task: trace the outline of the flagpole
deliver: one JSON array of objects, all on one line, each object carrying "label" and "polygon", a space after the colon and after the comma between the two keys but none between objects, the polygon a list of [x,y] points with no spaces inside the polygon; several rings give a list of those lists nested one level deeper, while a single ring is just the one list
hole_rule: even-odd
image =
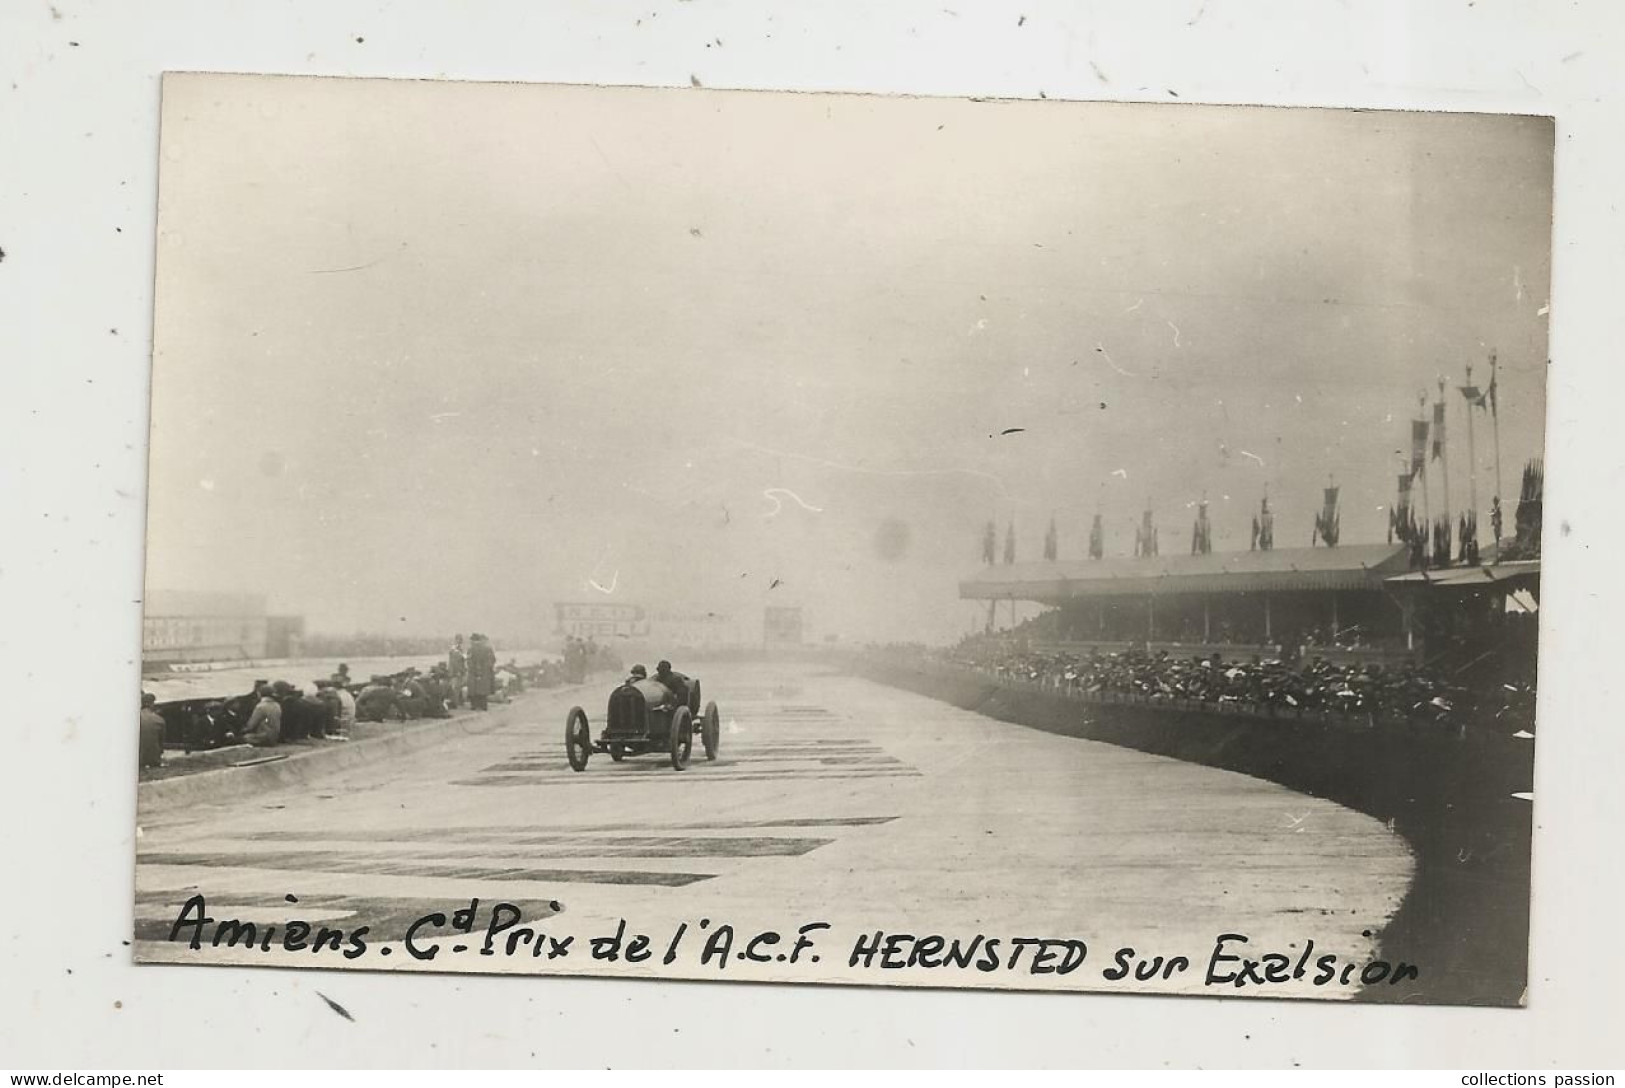
[{"label": "flagpole", "polygon": [[[1437,439],[1442,463],[1441,468],[1443,479],[1443,506],[1442,517],[1448,526],[1451,510],[1449,490],[1448,449],[1448,428],[1444,426],[1444,416],[1441,415],[1438,423],[1441,433]],[[1445,405],[1445,380],[1441,375],[1438,380],[1439,400],[1440,405]],[[1471,449],[1471,421],[1469,412],[1469,436]]]},{"label": "flagpole", "polygon": [[[1408,496],[1408,486],[1401,485],[1398,480],[1402,475],[1408,483],[1409,460],[1404,455],[1403,450],[1396,450],[1396,497],[1390,520],[1394,527],[1394,537],[1406,545],[1408,553],[1410,527],[1413,523],[1409,509]],[[1402,513],[1404,517],[1403,525],[1398,519]]]},{"label": "flagpole", "polygon": [[[1432,545],[1436,528],[1431,521],[1431,517],[1427,476],[1428,459],[1426,447],[1424,448],[1420,473],[1422,485],[1424,504],[1425,545],[1424,549],[1425,563],[1431,563],[1432,553]],[[1424,420],[1429,420],[1425,388],[1419,396],[1419,410]]]},{"label": "flagpole", "polygon": [[[991,510],[987,527],[991,534],[986,551],[986,562],[990,569],[994,567],[998,558],[996,525],[997,509],[996,501]],[[997,620],[997,599],[994,597],[989,599],[989,608],[986,626],[986,632],[990,637],[996,632]]]},{"label": "flagpole", "polygon": [[[1476,450],[1475,443],[1472,404],[1468,403],[1469,462],[1469,480],[1471,508],[1476,519],[1477,502],[1476,493]],[[1468,388],[1472,388],[1472,368],[1470,364],[1466,368]]]},{"label": "flagpole", "polygon": [[[1496,500],[1501,506],[1503,519],[1505,515],[1504,498],[1502,487],[1501,463],[1498,420],[1497,355],[1493,350],[1490,355],[1491,378],[1489,403],[1492,416],[1493,441],[1495,449],[1496,479]],[[1497,558],[1499,560],[1499,540],[1496,540]]]}]

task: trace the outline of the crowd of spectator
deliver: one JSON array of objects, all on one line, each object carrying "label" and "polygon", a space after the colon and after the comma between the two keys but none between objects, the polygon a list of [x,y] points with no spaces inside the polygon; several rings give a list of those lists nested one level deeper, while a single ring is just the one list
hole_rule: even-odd
[{"label": "crowd of spectator", "polygon": [[227,699],[192,700],[159,705],[152,692],[141,695],[139,761],[142,768],[161,766],[166,742],[189,752],[239,745],[267,748],[293,743],[341,742],[350,741],[356,722],[392,722],[449,717],[465,705],[476,713],[487,710],[491,702],[504,702],[529,687],[550,687],[583,681],[593,673],[621,670],[621,662],[613,650],[590,639],[567,638],[561,656],[522,666],[513,657],[501,665],[488,637],[474,633],[466,642],[457,635],[444,659],[426,668],[409,667],[390,674],[374,674],[363,680],[351,675],[348,664],[340,664],[330,676],[312,681],[309,691],[283,680],[258,679],[250,692]]},{"label": "crowd of spectator", "polygon": [[1138,650],[1079,653],[1036,651],[1008,641],[975,639],[933,655],[939,663],[975,670],[1006,680],[1041,686],[1074,696],[1174,704],[1284,716],[1326,713],[1392,721],[1455,722],[1476,714],[1533,723],[1534,688],[1531,682],[1497,683],[1487,689],[1461,686],[1439,672],[1410,663],[1387,667],[1376,663],[1332,663],[1309,649],[1295,662],[1277,658],[1227,658],[1218,652],[1193,656]]}]

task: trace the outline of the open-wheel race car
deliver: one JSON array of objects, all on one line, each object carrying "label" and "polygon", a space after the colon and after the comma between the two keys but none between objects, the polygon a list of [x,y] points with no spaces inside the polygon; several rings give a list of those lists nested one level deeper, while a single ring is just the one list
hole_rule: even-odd
[{"label": "open-wheel race car", "polygon": [[632,678],[613,690],[608,699],[605,728],[595,740],[586,711],[577,705],[568,712],[565,734],[567,756],[573,771],[584,771],[593,752],[608,753],[616,763],[628,756],[657,752],[667,753],[674,769],[684,770],[689,762],[695,735],[699,735],[707,760],[716,760],[720,737],[720,715],[715,701],[702,704],[699,679],[687,678],[687,702],[679,701],[665,685],[652,678]]}]

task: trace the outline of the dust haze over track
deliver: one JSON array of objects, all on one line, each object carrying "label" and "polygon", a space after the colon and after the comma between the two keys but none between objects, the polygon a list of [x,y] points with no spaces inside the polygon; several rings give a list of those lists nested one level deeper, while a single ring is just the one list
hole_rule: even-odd
[{"label": "dust haze over track", "polygon": [[[1328,471],[1343,485],[1347,541],[1381,539],[1393,458],[1417,389],[1499,350],[1505,460],[1517,465],[1542,447],[1551,129],[1538,119],[1273,109],[1125,106],[492,85],[180,76],[165,81],[148,585],[268,593],[274,610],[306,615],[312,630],[545,634],[553,603],[588,595],[675,609],[747,613],[771,603],[818,605],[820,625],[856,640],[947,639],[965,630],[956,590],[987,518],[1015,522],[1024,559],[1055,513],[1065,554],[1078,554],[1097,501],[1117,552],[1148,497],[1170,518],[1207,490],[1218,550],[1246,546],[1248,512],[1266,485],[1281,519],[1307,526]],[[218,422],[231,405],[301,405],[248,435]],[[764,491],[804,499],[762,519]],[[280,528],[274,549],[257,532],[269,519]]]}]

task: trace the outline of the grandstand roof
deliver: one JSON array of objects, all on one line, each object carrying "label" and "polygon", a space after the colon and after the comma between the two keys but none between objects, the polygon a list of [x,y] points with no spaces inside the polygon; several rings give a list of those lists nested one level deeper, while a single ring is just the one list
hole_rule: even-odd
[{"label": "grandstand roof", "polygon": [[1093,560],[1041,561],[989,567],[959,585],[961,599],[1020,599],[1054,604],[1077,598],[1153,594],[1204,594],[1376,588],[1386,577],[1407,571],[1406,549],[1401,545],[1356,545],[1331,548],[1311,548]]},{"label": "grandstand roof", "polygon": [[1538,580],[1540,575],[1540,560],[1531,560],[1410,572],[1387,579],[1392,583],[1408,586],[1424,585],[1444,589],[1479,589],[1495,586],[1506,588]]}]

